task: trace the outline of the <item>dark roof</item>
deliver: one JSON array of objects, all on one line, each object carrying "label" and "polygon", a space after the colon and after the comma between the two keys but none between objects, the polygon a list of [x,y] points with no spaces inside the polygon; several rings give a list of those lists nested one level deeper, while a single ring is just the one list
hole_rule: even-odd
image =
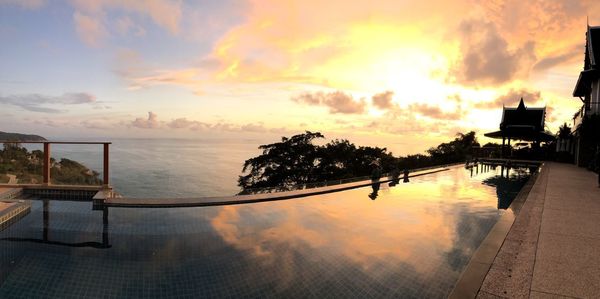
[{"label": "dark roof", "polygon": [[534,141],[541,141],[541,142],[554,140],[555,138],[553,134],[543,131],[536,131],[531,128],[512,128],[510,129],[486,133],[483,135],[490,138],[500,139],[505,138],[510,138],[515,140]]},{"label": "dark roof", "polygon": [[584,97],[590,92],[591,88],[592,80],[600,77],[600,68],[596,68],[599,63],[600,65],[600,26],[592,27],[588,26],[586,34],[586,42],[584,64],[584,69],[580,74],[573,93],[573,97]]},{"label": "dark roof", "polygon": [[510,108],[504,107],[502,120],[500,124],[500,129],[503,130],[511,128],[520,127],[527,127],[531,128],[535,131],[544,131],[545,112],[545,108],[526,108],[522,98],[517,108]]},{"label": "dark roof", "polygon": [[587,41],[586,42],[590,45],[589,50],[590,58],[592,58],[592,67],[595,67],[599,62],[600,64],[600,27],[588,27]]},{"label": "dark roof", "polygon": [[500,124],[500,131],[492,132],[484,134],[486,137],[497,138],[510,137],[511,139],[515,139],[529,141],[547,141],[555,139],[550,133],[546,133],[544,129],[545,115],[545,108],[527,108],[521,98],[518,108],[512,108],[503,107],[503,113],[502,120]]}]

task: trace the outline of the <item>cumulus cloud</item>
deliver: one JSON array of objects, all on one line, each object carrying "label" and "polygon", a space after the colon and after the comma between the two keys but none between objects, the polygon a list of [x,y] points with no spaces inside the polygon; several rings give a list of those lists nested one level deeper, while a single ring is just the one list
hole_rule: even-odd
[{"label": "cumulus cloud", "polygon": [[484,102],[478,102],[474,104],[474,108],[485,109],[498,109],[503,106],[509,106],[507,107],[517,106],[521,98],[523,98],[526,105],[538,103],[541,99],[541,95],[540,91],[532,91],[525,89],[510,89],[508,92],[498,97],[492,101]]},{"label": "cumulus cloud", "polygon": [[[57,108],[56,107],[57,106],[87,104],[97,104],[96,97],[88,93],[66,93],[60,96],[52,96],[37,94],[11,95],[9,96],[0,96],[0,104],[11,105],[16,106],[29,111],[47,113],[57,113],[66,112],[66,110]],[[54,107],[47,107],[49,105]]]},{"label": "cumulus cloud", "polygon": [[516,77],[519,72],[527,72],[529,68],[529,63],[535,59],[534,49],[535,45],[533,41],[527,41],[520,47],[514,48],[510,47],[506,39],[502,37],[494,23],[478,20],[468,20],[462,22],[459,27],[460,47],[462,55],[454,64],[450,72],[451,80],[455,80],[460,83],[474,84],[483,85],[488,84],[495,85],[505,83]]},{"label": "cumulus cloud", "polygon": [[395,92],[389,91],[384,91],[386,92],[376,94],[372,96],[372,102],[374,106],[378,108],[383,110],[392,108],[393,106],[392,100],[394,93]]},{"label": "cumulus cloud", "polygon": [[133,121],[131,122],[131,126],[138,128],[147,129],[155,129],[161,127],[161,123],[158,119],[158,115],[150,111],[149,113],[148,111],[148,118],[137,118]]},{"label": "cumulus cloud", "polygon": [[356,114],[364,113],[366,110],[366,103],[364,99],[356,100],[350,95],[340,91],[333,92],[327,93],[322,92],[310,93],[304,93],[291,99],[298,103],[301,103],[311,105],[319,105],[328,107],[331,113]]},{"label": "cumulus cloud", "polygon": [[454,111],[445,111],[438,107],[425,104],[417,103],[409,105],[407,110],[413,113],[417,113],[424,116],[434,119],[443,120],[457,120],[461,119],[462,115],[462,110],[458,109]]},{"label": "cumulus cloud", "polygon": [[75,25],[76,31],[80,39],[87,45],[92,47],[96,47],[100,45],[103,39],[107,37],[108,33],[106,29],[99,18],[94,17],[76,12],[73,14],[73,18]]},{"label": "cumulus cloud", "polygon": [[166,128],[176,130],[186,129],[193,131],[226,132],[266,133],[288,133],[289,130],[282,128],[268,128],[261,122],[256,123],[236,124],[226,122],[208,123],[189,119],[184,117],[172,119],[171,121],[159,121],[157,113],[149,112],[148,114],[148,118],[137,118],[130,123],[129,126],[145,129],[162,129]]}]

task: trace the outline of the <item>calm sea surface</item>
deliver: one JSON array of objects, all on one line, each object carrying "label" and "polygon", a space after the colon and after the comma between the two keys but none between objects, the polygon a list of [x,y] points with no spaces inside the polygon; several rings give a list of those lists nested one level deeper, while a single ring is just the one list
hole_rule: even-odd
[{"label": "calm sea surface", "polygon": [[[270,142],[257,140],[197,140],[175,139],[113,139],[110,151],[110,175],[111,183],[119,193],[127,196],[138,197],[192,197],[230,195],[236,194],[240,190],[237,184],[237,179],[241,172],[244,161],[261,153],[257,146]],[[66,158],[78,161],[92,169],[102,173],[102,145],[52,145],[52,158]],[[39,149],[40,146],[26,145],[30,149]]]}]

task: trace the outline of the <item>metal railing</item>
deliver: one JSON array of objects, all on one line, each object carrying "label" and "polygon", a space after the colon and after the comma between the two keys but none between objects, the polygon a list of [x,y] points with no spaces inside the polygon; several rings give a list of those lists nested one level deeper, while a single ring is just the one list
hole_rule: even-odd
[{"label": "metal railing", "polygon": [[110,184],[109,175],[109,146],[113,142],[79,142],[57,141],[11,141],[13,140],[4,141],[0,140],[0,143],[5,144],[43,144],[43,158],[42,173],[43,179],[42,186],[47,186],[51,185],[51,178],[50,171],[52,166],[50,161],[51,149],[51,144],[72,145],[103,145],[103,179],[102,186],[105,188],[109,188]]}]

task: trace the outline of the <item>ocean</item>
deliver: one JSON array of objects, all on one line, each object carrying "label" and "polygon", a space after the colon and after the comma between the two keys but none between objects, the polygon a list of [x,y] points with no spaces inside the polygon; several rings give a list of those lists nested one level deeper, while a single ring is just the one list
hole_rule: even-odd
[{"label": "ocean", "polygon": [[[237,185],[237,180],[242,171],[244,161],[260,154],[259,145],[277,141],[252,139],[244,140],[217,140],[165,139],[112,139],[110,147],[110,182],[116,191],[127,197],[157,198],[166,197],[194,197],[234,195],[241,190]],[[102,145],[67,145],[53,144],[51,150],[51,156],[56,159],[65,158],[77,161],[92,169],[102,173]],[[24,146],[30,150],[41,149],[40,145],[29,145]]]}]

